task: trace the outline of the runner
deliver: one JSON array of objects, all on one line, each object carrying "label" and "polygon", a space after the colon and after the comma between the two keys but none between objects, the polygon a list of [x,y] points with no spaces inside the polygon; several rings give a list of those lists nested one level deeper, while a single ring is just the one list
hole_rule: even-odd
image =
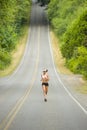
[{"label": "runner", "polygon": [[49,79],[48,70],[44,69],[46,70],[43,70],[43,72],[41,76],[42,86],[44,96],[44,100],[46,103],[47,99],[48,88],[49,84],[48,83]]}]

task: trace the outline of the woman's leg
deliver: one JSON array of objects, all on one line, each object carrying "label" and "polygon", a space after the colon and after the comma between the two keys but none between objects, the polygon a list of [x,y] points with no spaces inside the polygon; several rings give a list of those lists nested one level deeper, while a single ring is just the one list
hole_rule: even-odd
[{"label": "woman's leg", "polygon": [[48,86],[46,86],[45,88],[46,96],[48,92]]},{"label": "woman's leg", "polygon": [[45,85],[42,86],[43,91],[43,95],[46,96],[46,92]]},{"label": "woman's leg", "polygon": [[44,99],[44,101],[47,101],[46,96],[47,95],[46,92],[46,88],[44,84],[42,87],[43,91]]}]

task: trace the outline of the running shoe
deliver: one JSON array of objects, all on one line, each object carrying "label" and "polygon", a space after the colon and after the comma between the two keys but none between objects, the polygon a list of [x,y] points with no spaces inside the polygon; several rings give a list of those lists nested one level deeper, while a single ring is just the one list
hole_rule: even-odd
[{"label": "running shoe", "polygon": [[47,99],[45,97],[44,101],[47,102]]}]

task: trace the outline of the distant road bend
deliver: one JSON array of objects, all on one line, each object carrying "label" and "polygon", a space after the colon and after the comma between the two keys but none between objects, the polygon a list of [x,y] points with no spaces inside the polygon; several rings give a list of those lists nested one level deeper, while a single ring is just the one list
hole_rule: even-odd
[{"label": "distant road bend", "polygon": [[[61,83],[55,72],[55,71],[52,58],[51,49],[49,42],[49,38],[48,34],[49,34],[47,19],[44,10],[44,8],[39,6],[38,4],[33,4],[32,9],[31,16],[31,20],[30,24],[31,24],[29,35],[25,51],[23,59],[20,64],[16,71],[11,76],[2,78],[0,80],[0,130],[87,130],[87,115],[86,111],[83,110],[78,103],[75,102],[66,91],[63,86],[63,83]],[[40,78],[43,67],[48,68],[50,77],[48,97],[48,101],[44,102],[43,98],[43,94],[41,85]]]}]

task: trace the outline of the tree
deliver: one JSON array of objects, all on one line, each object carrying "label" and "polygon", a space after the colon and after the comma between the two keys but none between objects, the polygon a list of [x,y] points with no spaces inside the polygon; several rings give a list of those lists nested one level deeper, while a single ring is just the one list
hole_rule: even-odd
[{"label": "tree", "polygon": [[0,0],[0,69],[2,69],[6,67],[6,65],[10,64],[11,62],[11,58],[10,54],[13,49],[15,48],[17,40],[20,35],[21,29],[24,24],[26,24],[29,18],[29,15],[31,3],[30,0],[23,0],[25,1],[17,0],[12,0],[14,1],[10,0]]}]

